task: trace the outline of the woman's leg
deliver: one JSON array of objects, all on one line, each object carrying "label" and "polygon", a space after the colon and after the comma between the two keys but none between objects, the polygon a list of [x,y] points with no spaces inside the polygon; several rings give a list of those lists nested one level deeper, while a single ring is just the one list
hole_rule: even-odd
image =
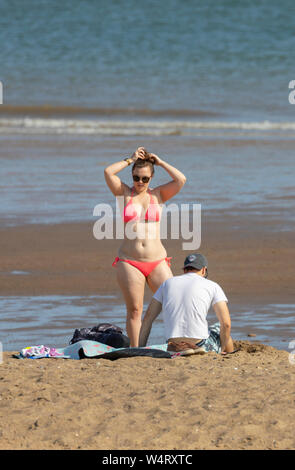
[{"label": "woman's leg", "polygon": [[139,335],[141,325],[141,321],[143,306],[143,301],[146,278],[138,269],[123,261],[119,261],[116,266],[118,283],[124,296],[127,312],[126,328],[127,334],[130,340],[130,347],[138,347]]},{"label": "woman's leg", "polygon": [[155,293],[162,283],[167,279],[174,276],[173,275],[173,274],[165,259],[162,262],[157,265],[149,275],[147,278],[147,282],[149,286],[153,293]]}]

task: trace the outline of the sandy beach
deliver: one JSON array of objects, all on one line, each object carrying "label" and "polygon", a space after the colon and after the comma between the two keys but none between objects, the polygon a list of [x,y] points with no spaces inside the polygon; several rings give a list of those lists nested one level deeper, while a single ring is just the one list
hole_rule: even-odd
[{"label": "sandy beach", "polygon": [[171,359],[137,358],[128,358],[111,361],[104,359],[85,359],[80,361],[61,359],[18,360],[13,358],[11,353],[4,353],[4,361],[0,368],[1,399],[0,404],[0,449],[171,449],[294,449],[295,443],[293,424],[295,417],[295,366],[289,363],[287,352],[261,345],[254,345],[248,342],[240,342],[235,345],[242,348],[238,353],[224,357],[211,353],[204,356],[194,356]]},{"label": "sandy beach", "polygon": [[[1,412],[0,449],[294,449],[295,441],[292,426],[295,416],[295,366],[289,362],[288,352],[255,343],[255,337],[254,342],[240,341],[235,344],[242,349],[235,354],[224,357],[212,353],[199,357],[195,356],[172,359],[129,358],[112,361],[104,359],[85,359],[78,361],[61,359],[19,360],[12,357],[13,351],[4,352],[4,362],[0,366]],[[1,261],[2,270],[1,295],[58,293],[63,294],[117,292],[115,272],[110,266],[118,246],[118,241],[97,241],[92,235],[92,223],[14,227],[1,230]],[[295,253],[290,233],[267,230],[267,221],[262,224],[248,218],[239,218],[239,230],[232,230],[235,220],[206,218],[203,222],[203,235],[202,250],[210,261],[210,276],[223,286],[231,301],[244,302],[250,297],[261,301],[291,301],[294,269],[288,261]],[[174,274],[180,274],[183,255],[180,241],[169,241],[165,245],[169,254],[173,254]],[[10,276],[12,270],[29,271],[30,275]],[[147,290],[147,298],[152,294]]]},{"label": "sandy beach", "polygon": [[[0,150],[1,180],[0,235],[0,449],[51,450],[102,450],[295,449],[295,365],[290,361],[295,339],[294,301],[295,143],[295,76],[290,46],[295,32],[290,10],[274,0],[262,2],[174,2],[168,9],[165,2],[65,2],[52,0],[37,7],[34,1],[1,2]],[[173,358],[128,357],[112,361],[105,358],[20,360],[13,356],[27,346],[40,345],[64,349],[76,329],[110,322],[126,329],[125,301],[116,281],[116,269],[112,265],[122,240],[114,239],[96,240],[92,231],[102,212],[114,215],[115,199],[105,180],[104,168],[131,156],[140,145],[161,158],[148,188],[153,189],[176,178],[171,166],[186,175],[185,187],[165,201],[175,226],[201,234],[201,247],[184,250],[182,236],[163,240],[174,276],[182,274],[183,261],[190,252],[200,251],[208,260],[209,278],[220,285],[228,298],[232,327],[231,333],[238,352],[225,356],[212,353]],[[154,322],[147,346],[164,344],[163,312]],[[178,209],[193,210],[201,207],[201,228],[197,217],[187,223]],[[118,173],[122,182],[133,187],[132,166],[127,166]],[[144,311],[153,295],[147,286],[144,298]],[[207,315],[209,326],[217,321],[212,307]]]}]

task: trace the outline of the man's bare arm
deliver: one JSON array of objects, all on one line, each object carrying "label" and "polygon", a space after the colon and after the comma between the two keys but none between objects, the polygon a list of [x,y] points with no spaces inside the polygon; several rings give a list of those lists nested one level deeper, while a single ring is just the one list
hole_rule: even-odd
[{"label": "man's bare arm", "polygon": [[220,323],[220,329],[221,351],[222,353],[226,352],[230,352],[234,351],[232,339],[230,335],[231,327],[231,322],[229,310],[226,301],[221,301],[214,304],[213,307],[214,310]]},{"label": "man's bare arm", "polygon": [[153,321],[154,321],[161,311],[162,309],[162,304],[158,301],[156,299],[152,298],[142,322],[139,339],[139,346],[146,346],[147,341],[150,333]]}]

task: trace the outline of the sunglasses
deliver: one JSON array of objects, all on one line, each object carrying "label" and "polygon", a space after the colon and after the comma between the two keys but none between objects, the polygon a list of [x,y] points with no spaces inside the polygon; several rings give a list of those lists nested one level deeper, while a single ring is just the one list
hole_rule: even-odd
[{"label": "sunglasses", "polygon": [[133,181],[136,182],[142,181],[142,182],[146,184],[147,183],[150,181],[151,177],[143,176],[142,178],[137,175],[133,175]]}]

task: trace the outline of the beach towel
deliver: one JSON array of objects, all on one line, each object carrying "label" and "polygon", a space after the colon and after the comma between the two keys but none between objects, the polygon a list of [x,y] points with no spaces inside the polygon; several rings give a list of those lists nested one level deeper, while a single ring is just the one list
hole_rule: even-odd
[{"label": "beach towel", "polygon": [[42,345],[27,347],[21,350],[19,354],[15,354],[14,357],[21,359],[29,358],[29,359],[54,358],[75,359],[77,360],[85,358],[103,358],[113,360],[124,357],[129,357],[142,356],[171,358],[172,356],[167,350],[167,344],[143,347],[144,348],[114,348],[105,344],[90,340],[82,340],[63,348],[52,348]]},{"label": "beach towel", "polygon": [[[21,350],[19,354],[14,354],[13,357],[20,359],[30,358],[30,359],[53,358],[57,358],[74,359],[79,360],[85,358],[103,358],[113,360],[126,357],[144,356],[162,358],[173,358],[184,355],[180,352],[171,352],[167,351],[168,343],[137,348],[115,348],[102,343],[90,340],[82,340],[69,345],[64,348],[54,348],[42,345],[32,346],[27,347]],[[202,341],[202,346],[206,352],[213,351],[217,353],[221,353],[220,336],[220,324],[216,323],[209,328],[209,337]]]}]

